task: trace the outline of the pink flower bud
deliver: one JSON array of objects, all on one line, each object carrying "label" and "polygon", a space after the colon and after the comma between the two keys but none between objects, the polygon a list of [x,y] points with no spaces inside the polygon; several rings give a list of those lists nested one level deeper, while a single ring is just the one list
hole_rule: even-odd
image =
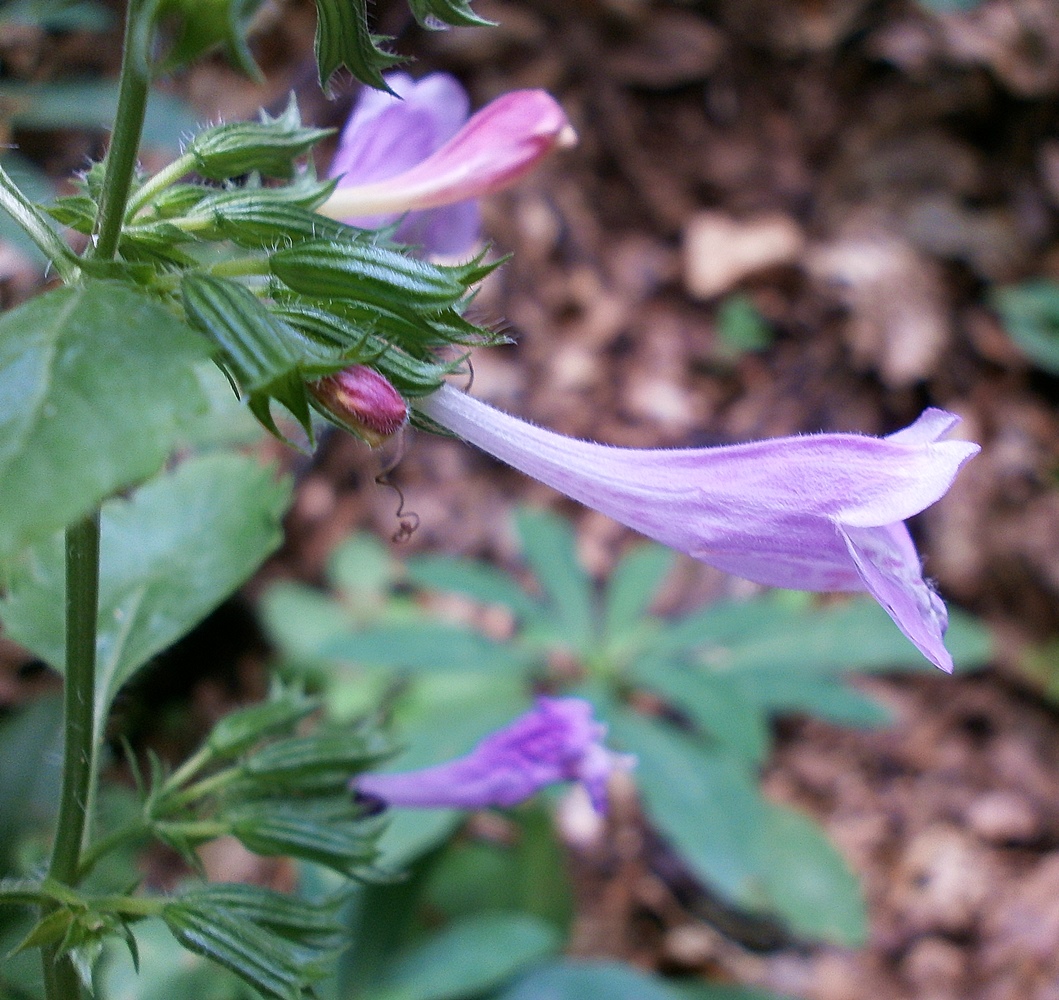
[{"label": "pink flower bud", "polygon": [[356,365],[309,383],[308,389],[320,410],[336,423],[375,447],[383,443],[403,427],[408,417],[407,403],[386,378],[374,370],[363,365]]},{"label": "pink flower bud", "polygon": [[542,90],[523,90],[502,95],[475,114],[449,141],[413,167],[386,179],[359,184],[343,181],[319,211],[330,218],[346,219],[428,209],[483,196],[513,184],[555,148],[575,144],[577,138],[563,110],[551,96]]}]

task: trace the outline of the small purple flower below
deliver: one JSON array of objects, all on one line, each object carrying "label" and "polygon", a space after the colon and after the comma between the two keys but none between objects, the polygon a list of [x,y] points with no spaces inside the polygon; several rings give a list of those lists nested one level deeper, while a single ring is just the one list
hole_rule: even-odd
[{"label": "small purple flower below", "polygon": [[361,775],[350,784],[354,792],[396,807],[475,809],[516,805],[548,785],[569,780],[583,784],[597,812],[605,813],[607,801],[607,783],[611,773],[633,767],[634,758],[609,751],[602,742],[607,727],[594,719],[592,705],[584,699],[539,697],[534,708],[484,739],[466,755],[445,763],[415,771]]}]

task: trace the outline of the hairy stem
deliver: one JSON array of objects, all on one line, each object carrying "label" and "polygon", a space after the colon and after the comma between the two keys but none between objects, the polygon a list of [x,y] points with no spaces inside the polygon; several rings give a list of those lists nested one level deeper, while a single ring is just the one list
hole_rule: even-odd
[{"label": "hairy stem", "polygon": [[[99,511],[66,530],[66,655],[64,697],[65,736],[61,795],[55,840],[48,872],[49,878],[62,885],[73,885],[77,879],[87,819],[87,803],[95,755],[93,717],[99,572]],[[45,950],[43,956],[47,1000],[75,1000],[81,994],[76,972],[68,958],[59,958],[54,948]]]},{"label": "hairy stem", "polygon": [[149,178],[135,193],[129,201],[126,211],[127,219],[132,220],[138,214],[149,206],[152,199],[192,170],[195,165],[195,158],[190,154],[185,154]]},{"label": "hairy stem", "polygon": [[50,261],[61,278],[68,283],[76,279],[79,270],[76,257],[47,220],[18,187],[7,172],[0,166],[0,207],[14,219]]},{"label": "hairy stem", "polygon": [[142,133],[149,87],[149,80],[140,61],[133,54],[138,28],[137,21],[140,5],[136,0],[131,0],[127,12],[118,102],[115,125],[105,163],[105,171],[96,225],[95,257],[107,260],[115,257],[125,216]]}]

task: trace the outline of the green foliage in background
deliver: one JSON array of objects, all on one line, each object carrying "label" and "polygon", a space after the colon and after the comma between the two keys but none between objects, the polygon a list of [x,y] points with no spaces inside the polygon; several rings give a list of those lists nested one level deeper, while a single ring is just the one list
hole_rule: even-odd
[{"label": "green foliage in background", "polygon": [[[264,620],[284,655],[284,671],[320,690],[335,717],[360,714],[379,697],[389,702],[399,742],[407,748],[391,765],[398,770],[435,763],[468,750],[481,736],[529,707],[533,693],[542,689],[587,697],[610,726],[611,742],[639,759],[634,775],[649,821],[679,853],[693,875],[738,911],[781,922],[796,936],[855,946],[865,938],[865,913],[856,880],[815,823],[800,813],[767,801],[758,788],[758,773],[771,748],[770,720],[779,713],[804,712],[854,727],[883,725],[889,716],[882,706],[847,682],[857,672],[930,669],[876,604],[861,598],[824,609],[802,595],[779,592],[663,618],[652,608],[677,556],[650,543],[631,549],[601,589],[580,569],[571,526],[552,514],[523,510],[516,520],[527,572],[512,575],[475,561],[428,554],[396,564],[376,541],[358,535],[336,550],[329,568],[330,595],[300,584],[278,583],[264,596]],[[390,864],[438,864],[456,850],[459,813],[437,810],[398,812],[380,845]],[[594,989],[635,990],[636,974],[621,967],[555,966],[539,974],[563,996]],[[956,613],[947,639],[959,665],[982,663],[989,651],[983,631]],[[462,597],[460,617],[447,615],[443,592]],[[530,986],[518,978],[504,997],[531,997]],[[671,987],[651,981],[659,997],[671,996]],[[380,887],[374,913],[391,890]],[[402,913],[409,904],[390,901]]]},{"label": "green foliage in background", "polygon": [[1053,375],[1059,375],[1059,282],[1040,279],[1021,284],[993,289],[991,296],[992,303],[1014,343],[1036,366]]}]

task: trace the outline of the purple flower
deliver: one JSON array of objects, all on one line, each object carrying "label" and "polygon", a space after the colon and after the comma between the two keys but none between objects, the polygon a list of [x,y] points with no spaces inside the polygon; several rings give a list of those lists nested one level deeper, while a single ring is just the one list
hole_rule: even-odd
[{"label": "purple flower", "polygon": [[466,755],[443,764],[414,771],[360,775],[350,785],[356,793],[399,807],[480,809],[493,806],[510,807],[526,799],[546,785],[566,781],[579,781],[586,789],[597,812],[606,810],[606,785],[611,772],[632,767],[632,757],[613,753],[601,743],[607,728],[593,718],[592,704],[582,699],[539,697],[534,708],[484,739]]},{"label": "purple flower", "polygon": [[948,616],[943,602],[923,578],[920,562],[904,521],[945,495],[961,465],[980,450],[974,443],[940,440],[959,418],[939,409],[927,409],[913,425],[883,439],[854,434],[822,434],[782,438],[728,447],[664,450],[619,448],[563,437],[495,409],[446,385],[416,404],[423,414],[504,462],[660,542],[735,575],[769,586],[816,591],[867,591],[929,660],[950,673],[953,661],[942,643]]},{"label": "purple flower", "polygon": [[403,72],[386,75],[386,80],[397,96],[374,90],[363,91],[341,135],[329,174],[340,179],[338,187],[319,212],[369,229],[389,224],[408,213],[397,229],[396,239],[422,246],[427,253],[456,255],[468,251],[478,237],[480,223],[476,199],[514,183],[554,148],[574,142],[574,133],[560,106],[547,93],[537,90],[515,91],[496,99],[468,120],[469,99],[454,77],[436,72],[417,82]]}]

